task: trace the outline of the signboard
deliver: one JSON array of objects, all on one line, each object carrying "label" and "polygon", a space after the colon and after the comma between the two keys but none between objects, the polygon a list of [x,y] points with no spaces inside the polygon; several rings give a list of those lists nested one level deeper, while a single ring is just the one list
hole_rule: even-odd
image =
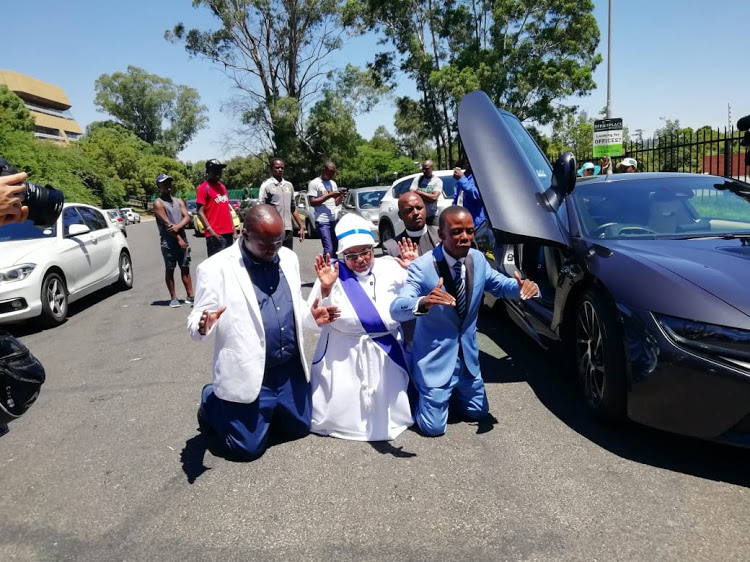
[{"label": "signboard", "polygon": [[593,147],[593,157],[598,158],[605,156],[619,156],[623,155],[622,141],[623,135],[623,131],[622,118],[611,118],[613,119],[594,120]]}]

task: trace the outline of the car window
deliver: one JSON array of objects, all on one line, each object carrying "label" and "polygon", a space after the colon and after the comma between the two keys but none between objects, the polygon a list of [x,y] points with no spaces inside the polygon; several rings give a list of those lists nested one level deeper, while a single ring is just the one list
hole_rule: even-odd
[{"label": "car window", "polygon": [[443,183],[443,192],[446,198],[451,199],[454,197],[456,185],[456,179],[452,176],[442,176],[441,179]]},{"label": "car window", "polygon": [[100,212],[94,209],[86,207],[78,207],[79,214],[83,217],[84,223],[88,226],[91,231],[99,230],[108,228],[108,223]]},{"label": "car window", "polygon": [[552,169],[548,160],[523,125],[519,119],[512,115],[501,112],[500,115],[509,127],[517,142],[533,169],[534,169],[539,180],[544,187],[550,186]]},{"label": "car window", "polygon": [[69,207],[63,210],[63,234],[68,237],[70,226],[74,224],[78,224],[85,225],[85,222],[81,216],[78,212],[76,207]]},{"label": "car window", "polygon": [[381,199],[382,199],[385,193],[385,189],[381,191],[376,191],[366,192],[358,194],[359,209],[374,209],[378,207]]},{"label": "car window", "polygon": [[717,184],[717,178],[696,176],[683,178],[669,177],[656,179],[650,178],[616,181],[583,186],[573,191],[574,204],[585,234],[596,238],[607,239],[670,237],[724,234],[750,234],[750,188],[745,188],[746,184],[726,179]]},{"label": "car window", "polygon": [[398,198],[401,195],[409,191],[411,185],[414,178],[409,178],[411,179],[404,180],[400,182],[393,187],[393,194],[394,198]]}]

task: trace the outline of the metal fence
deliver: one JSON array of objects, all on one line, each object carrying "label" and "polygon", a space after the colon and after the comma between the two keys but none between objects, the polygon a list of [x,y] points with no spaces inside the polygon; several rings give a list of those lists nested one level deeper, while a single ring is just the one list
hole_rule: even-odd
[{"label": "metal fence", "polygon": [[[665,135],[652,139],[630,142],[623,145],[624,152],[622,156],[612,158],[614,167],[625,157],[635,158],[638,163],[638,171],[683,172],[718,175],[746,181],[750,180],[750,163],[747,146],[742,146],[743,133],[737,130],[724,128],[717,130],[704,129],[688,134]],[[590,155],[577,156],[579,163],[600,161]]]}]

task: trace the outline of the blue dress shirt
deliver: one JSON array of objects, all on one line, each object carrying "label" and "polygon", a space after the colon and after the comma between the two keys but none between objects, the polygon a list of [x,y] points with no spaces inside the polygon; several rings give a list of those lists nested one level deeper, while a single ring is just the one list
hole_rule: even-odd
[{"label": "blue dress shirt", "polygon": [[279,259],[278,254],[271,263],[254,259],[243,247],[242,252],[244,263],[254,287],[257,300],[260,310],[265,333],[266,347],[266,369],[276,367],[285,363],[290,360],[299,356],[292,297],[289,286],[279,265]]}]

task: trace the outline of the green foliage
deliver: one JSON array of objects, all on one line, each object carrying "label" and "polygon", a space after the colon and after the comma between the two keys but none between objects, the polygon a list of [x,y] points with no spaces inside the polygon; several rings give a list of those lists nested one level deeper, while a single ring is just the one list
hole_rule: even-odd
[{"label": "green foliage", "polygon": [[136,134],[140,139],[155,146],[161,153],[175,157],[207,122],[207,107],[200,104],[200,98],[196,90],[186,86],[176,85],[169,79],[146,73],[143,69],[129,65],[126,73],[118,72],[108,75],[100,75],[95,84],[96,95],[95,103],[99,108],[113,116],[117,121]]},{"label": "green foliage", "polygon": [[[592,13],[592,0],[495,0],[491,1],[457,0],[441,3],[430,0],[348,0],[344,12],[346,22],[361,31],[375,30],[383,33],[395,50],[390,59],[413,80],[422,98],[399,108],[402,120],[419,126],[422,137],[433,139],[439,166],[448,165],[456,156],[453,140],[456,134],[455,112],[462,95],[477,89],[486,91],[495,104],[511,111],[522,119],[544,124],[560,119],[573,110],[555,101],[570,96],[587,94],[594,88],[593,71],[602,59],[596,52],[600,33]],[[415,129],[397,125],[399,132]],[[379,61],[388,60],[381,53]]]},{"label": "green foliage", "polygon": [[25,131],[30,132],[34,130],[35,121],[21,99],[4,85],[0,85],[0,122],[5,130]]},{"label": "green foliage", "polygon": [[304,109],[314,102],[315,93],[321,90],[327,79],[323,64],[325,57],[341,47],[343,31],[338,24],[339,3],[335,0],[307,0],[303,2],[291,2],[283,0],[192,0],[193,8],[209,8],[219,27],[214,30],[187,29],[180,23],[164,35],[168,40],[183,43],[188,54],[207,59],[217,64],[233,82],[240,95],[233,108],[241,116],[246,138],[256,150],[279,155],[287,161],[303,165],[310,147],[303,125],[305,118]]},{"label": "green foliage", "polygon": [[584,112],[577,115],[569,114],[554,124],[552,134],[547,153],[550,154],[553,160],[562,153],[569,151],[573,153],[579,161],[583,162],[584,159],[590,158],[593,153],[593,141],[594,119],[588,117]]}]

